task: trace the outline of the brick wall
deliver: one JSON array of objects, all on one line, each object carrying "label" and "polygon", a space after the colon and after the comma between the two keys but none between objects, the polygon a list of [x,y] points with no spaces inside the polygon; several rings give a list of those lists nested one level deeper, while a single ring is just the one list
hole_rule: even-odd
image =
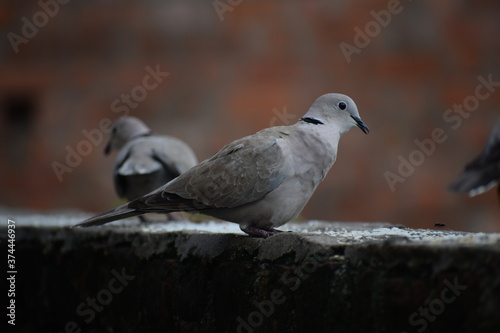
[{"label": "brick wall", "polygon": [[[105,158],[102,153],[107,136],[87,150],[78,165],[58,179],[52,167],[54,161],[65,164],[67,148],[83,151],[84,130],[92,132],[103,119],[114,119],[125,111],[115,112],[111,104],[126,94],[142,83],[148,65],[170,74],[128,113],[141,118],[158,132],[177,136],[190,144],[201,159],[209,157],[227,142],[269,126],[296,121],[319,95],[329,92],[344,92],[356,100],[362,118],[372,130],[368,137],[354,129],[341,140],[338,160],[302,214],[306,219],[385,221],[419,227],[431,227],[438,221],[453,229],[499,231],[498,218],[500,213],[494,191],[472,199],[445,190],[467,162],[480,152],[499,113],[500,92],[494,91],[454,129],[443,117],[447,109],[473,95],[480,76],[500,82],[500,5],[495,1],[311,1],[227,1],[88,1],[54,5],[56,1],[45,1],[50,15],[44,13],[40,3],[8,1],[0,11],[0,74],[0,153],[3,158],[0,164],[0,204],[45,209],[74,207],[86,210],[101,211],[119,203],[113,191],[111,179],[112,158]],[[384,175],[388,171],[398,174],[399,156],[407,160],[417,148],[414,140],[425,141],[435,128],[441,128],[446,138],[404,181],[395,184],[392,191]],[[356,47],[356,40],[359,46],[348,62],[339,45]],[[11,43],[11,32],[26,39]],[[357,28],[374,37],[356,37]],[[36,34],[25,25],[35,22]],[[373,13],[379,18],[385,27],[376,22]]]}]

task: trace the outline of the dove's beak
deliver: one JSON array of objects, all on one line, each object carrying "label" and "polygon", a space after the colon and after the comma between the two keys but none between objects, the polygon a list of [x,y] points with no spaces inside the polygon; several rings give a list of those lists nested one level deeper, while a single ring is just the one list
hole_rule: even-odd
[{"label": "dove's beak", "polygon": [[110,151],[111,153],[112,143],[112,139],[110,139],[105,147],[104,152],[104,153],[106,156],[109,155]]},{"label": "dove's beak", "polygon": [[369,132],[369,129],[367,125],[358,117],[354,116],[351,116],[351,118],[353,118],[356,123],[357,126],[366,134],[370,133]]}]

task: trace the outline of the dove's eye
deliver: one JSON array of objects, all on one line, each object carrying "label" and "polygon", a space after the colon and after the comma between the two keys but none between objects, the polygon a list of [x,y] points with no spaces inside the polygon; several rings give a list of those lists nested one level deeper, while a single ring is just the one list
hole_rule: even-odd
[{"label": "dove's eye", "polygon": [[342,101],[337,104],[337,105],[340,110],[345,110],[347,108],[347,104],[344,102]]}]

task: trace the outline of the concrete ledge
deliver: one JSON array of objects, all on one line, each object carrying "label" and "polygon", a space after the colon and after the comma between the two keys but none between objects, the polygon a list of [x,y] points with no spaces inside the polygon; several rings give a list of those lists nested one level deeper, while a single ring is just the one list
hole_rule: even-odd
[{"label": "concrete ledge", "polygon": [[498,332],[500,325],[500,234],[465,233],[442,230],[415,230],[383,223],[330,223],[314,221],[288,224],[281,229],[294,231],[263,239],[251,238],[240,232],[235,224],[211,222],[198,224],[190,222],[140,225],[134,219],[98,228],[74,230],[68,228],[86,215],[69,212],[54,215],[8,214],[16,223],[16,332],[167,332]]}]

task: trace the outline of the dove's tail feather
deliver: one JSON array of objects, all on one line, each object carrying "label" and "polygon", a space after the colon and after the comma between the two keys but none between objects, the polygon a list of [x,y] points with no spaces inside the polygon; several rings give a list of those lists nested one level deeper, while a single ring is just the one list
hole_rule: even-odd
[{"label": "dove's tail feather", "polygon": [[75,227],[86,227],[102,225],[103,224],[125,218],[140,215],[144,213],[133,208],[129,208],[128,203],[115,208],[92,217],[74,226]]}]

